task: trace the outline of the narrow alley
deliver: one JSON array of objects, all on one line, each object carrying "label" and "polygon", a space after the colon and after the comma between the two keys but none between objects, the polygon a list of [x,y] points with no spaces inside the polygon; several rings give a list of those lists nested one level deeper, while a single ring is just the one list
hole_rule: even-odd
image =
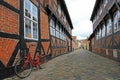
[{"label": "narrow alley", "polygon": [[[95,54],[91,52],[81,49],[75,51],[74,52],[57,57],[45,63],[41,66],[43,68],[39,70],[34,70],[29,77],[28,77],[22,80],[120,80],[120,63],[117,62],[103,57]],[[13,77],[12,79],[14,80],[21,80],[17,78],[18,77]],[[10,79],[12,78],[9,78],[7,79],[4,80],[12,80]]]}]

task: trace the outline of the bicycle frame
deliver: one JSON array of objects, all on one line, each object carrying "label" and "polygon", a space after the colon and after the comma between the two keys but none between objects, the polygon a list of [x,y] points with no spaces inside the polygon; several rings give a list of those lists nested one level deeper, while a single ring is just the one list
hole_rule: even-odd
[{"label": "bicycle frame", "polygon": [[30,53],[29,51],[28,53],[25,57],[27,58],[25,62],[25,66],[27,63],[26,61],[30,61],[33,67],[35,67],[39,65],[40,65],[40,56],[38,56],[37,55],[36,60],[33,60]]}]

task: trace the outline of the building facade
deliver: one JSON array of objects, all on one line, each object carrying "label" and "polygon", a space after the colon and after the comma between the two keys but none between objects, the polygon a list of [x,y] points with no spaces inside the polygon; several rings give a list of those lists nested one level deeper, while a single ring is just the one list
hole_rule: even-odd
[{"label": "building facade", "polygon": [[80,48],[84,49],[89,50],[89,40],[88,39],[84,39],[79,41],[81,45],[80,44]]},{"label": "building facade", "polygon": [[78,44],[77,37],[76,36],[72,36],[72,51],[76,50],[77,48],[78,50]]},{"label": "building facade", "polygon": [[90,21],[91,20],[93,24],[93,32],[90,36],[89,39],[90,43],[89,47],[90,45],[90,50],[106,57],[117,60],[120,60],[120,7],[119,9],[120,3],[119,5],[120,1],[118,0],[96,0],[96,1],[91,17]]},{"label": "building facade", "polygon": [[28,47],[33,58],[36,58],[36,55],[40,55],[45,56],[43,55],[50,57],[54,57],[58,55],[66,53],[72,50],[72,31],[73,27],[67,8],[64,0],[14,0],[0,0],[0,78],[3,73],[5,69],[10,71],[9,69],[13,68],[16,61],[22,55],[21,53]]}]

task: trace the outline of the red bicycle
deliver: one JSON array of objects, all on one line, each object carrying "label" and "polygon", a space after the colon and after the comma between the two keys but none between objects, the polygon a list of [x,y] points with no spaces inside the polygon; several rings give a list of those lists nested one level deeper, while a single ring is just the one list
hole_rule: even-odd
[{"label": "red bicycle", "polygon": [[[23,53],[24,54],[23,58],[21,58],[16,62],[14,70],[15,70],[15,73],[18,77],[22,79],[30,75],[32,70],[32,67],[37,67],[38,66],[39,68],[41,68],[40,65],[41,64],[41,58],[40,55],[37,55],[36,60],[33,60],[29,51],[30,46],[29,46],[28,51],[26,51]],[[28,53],[27,52],[28,52]],[[26,53],[27,53],[27,54]],[[26,54],[26,55],[25,55]]]}]

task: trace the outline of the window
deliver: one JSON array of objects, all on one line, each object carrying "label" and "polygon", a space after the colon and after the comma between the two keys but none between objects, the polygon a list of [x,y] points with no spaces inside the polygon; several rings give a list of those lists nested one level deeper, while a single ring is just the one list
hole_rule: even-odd
[{"label": "window", "polygon": [[55,21],[52,19],[50,19],[50,24],[49,22],[50,28],[50,34],[53,36],[55,36]]},{"label": "window", "polygon": [[100,3],[100,8],[99,6],[100,10],[99,8],[100,12],[100,16],[102,12],[102,0]]},{"label": "window", "polygon": [[99,29],[98,38],[101,39],[101,29]]},{"label": "window", "polygon": [[66,16],[64,14],[64,21],[66,24]]},{"label": "window", "polygon": [[59,30],[59,26],[57,22],[56,24],[56,30],[60,31]]},{"label": "window", "polygon": [[61,14],[62,10],[61,12],[61,7],[59,3],[58,6],[58,13]]},{"label": "window", "polygon": [[107,35],[111,34],[112,32],[112,23],[110,17],[107,21]]},{"label": "window", "polygon": [[102,30],[102,37],[105,37],[105,25],[103,23]]},{"label": "window", "polygon": [[114,32],[118,31],[119,29],[120,31],[119,22],[120,12],[118,11],[117,11],[113,14],[114,26]]},{"label": "window", "polygon": [[100,6],[100,16],[102,12],[102,8]]},{"label": "window", "polygon": [[24,0],[24,36],[27,40],[28,39],[38,40],[38,10],[36,6],[29,0]]},{"label": "window", "polygon": [[109,0],[103,0],[104,8],[106,6]]},{"label": "window", "polygon": [[61,39],[62,40],[66,40],[66,37],[64,29],[63,29],[61,25],[60,27],[60,24],[56,22],[56,27],[55,25],[55,21],[52,19],[50,19],[50,24],[49,22],[50,28],[50,33],[51,35],[56,37],[57,38]]},{"label": "window", "polygon": [[96,40],[98,40],[99,39],[98,32],[97,30],[96,35]]},{"label": "window", "polygon": [[63,40],[66,41],[66,35],[64,30],[63,36]]},{"label": "window", "polygon": [[59,38],[59,25],[60,24],[56,23],[56,37]]}]

